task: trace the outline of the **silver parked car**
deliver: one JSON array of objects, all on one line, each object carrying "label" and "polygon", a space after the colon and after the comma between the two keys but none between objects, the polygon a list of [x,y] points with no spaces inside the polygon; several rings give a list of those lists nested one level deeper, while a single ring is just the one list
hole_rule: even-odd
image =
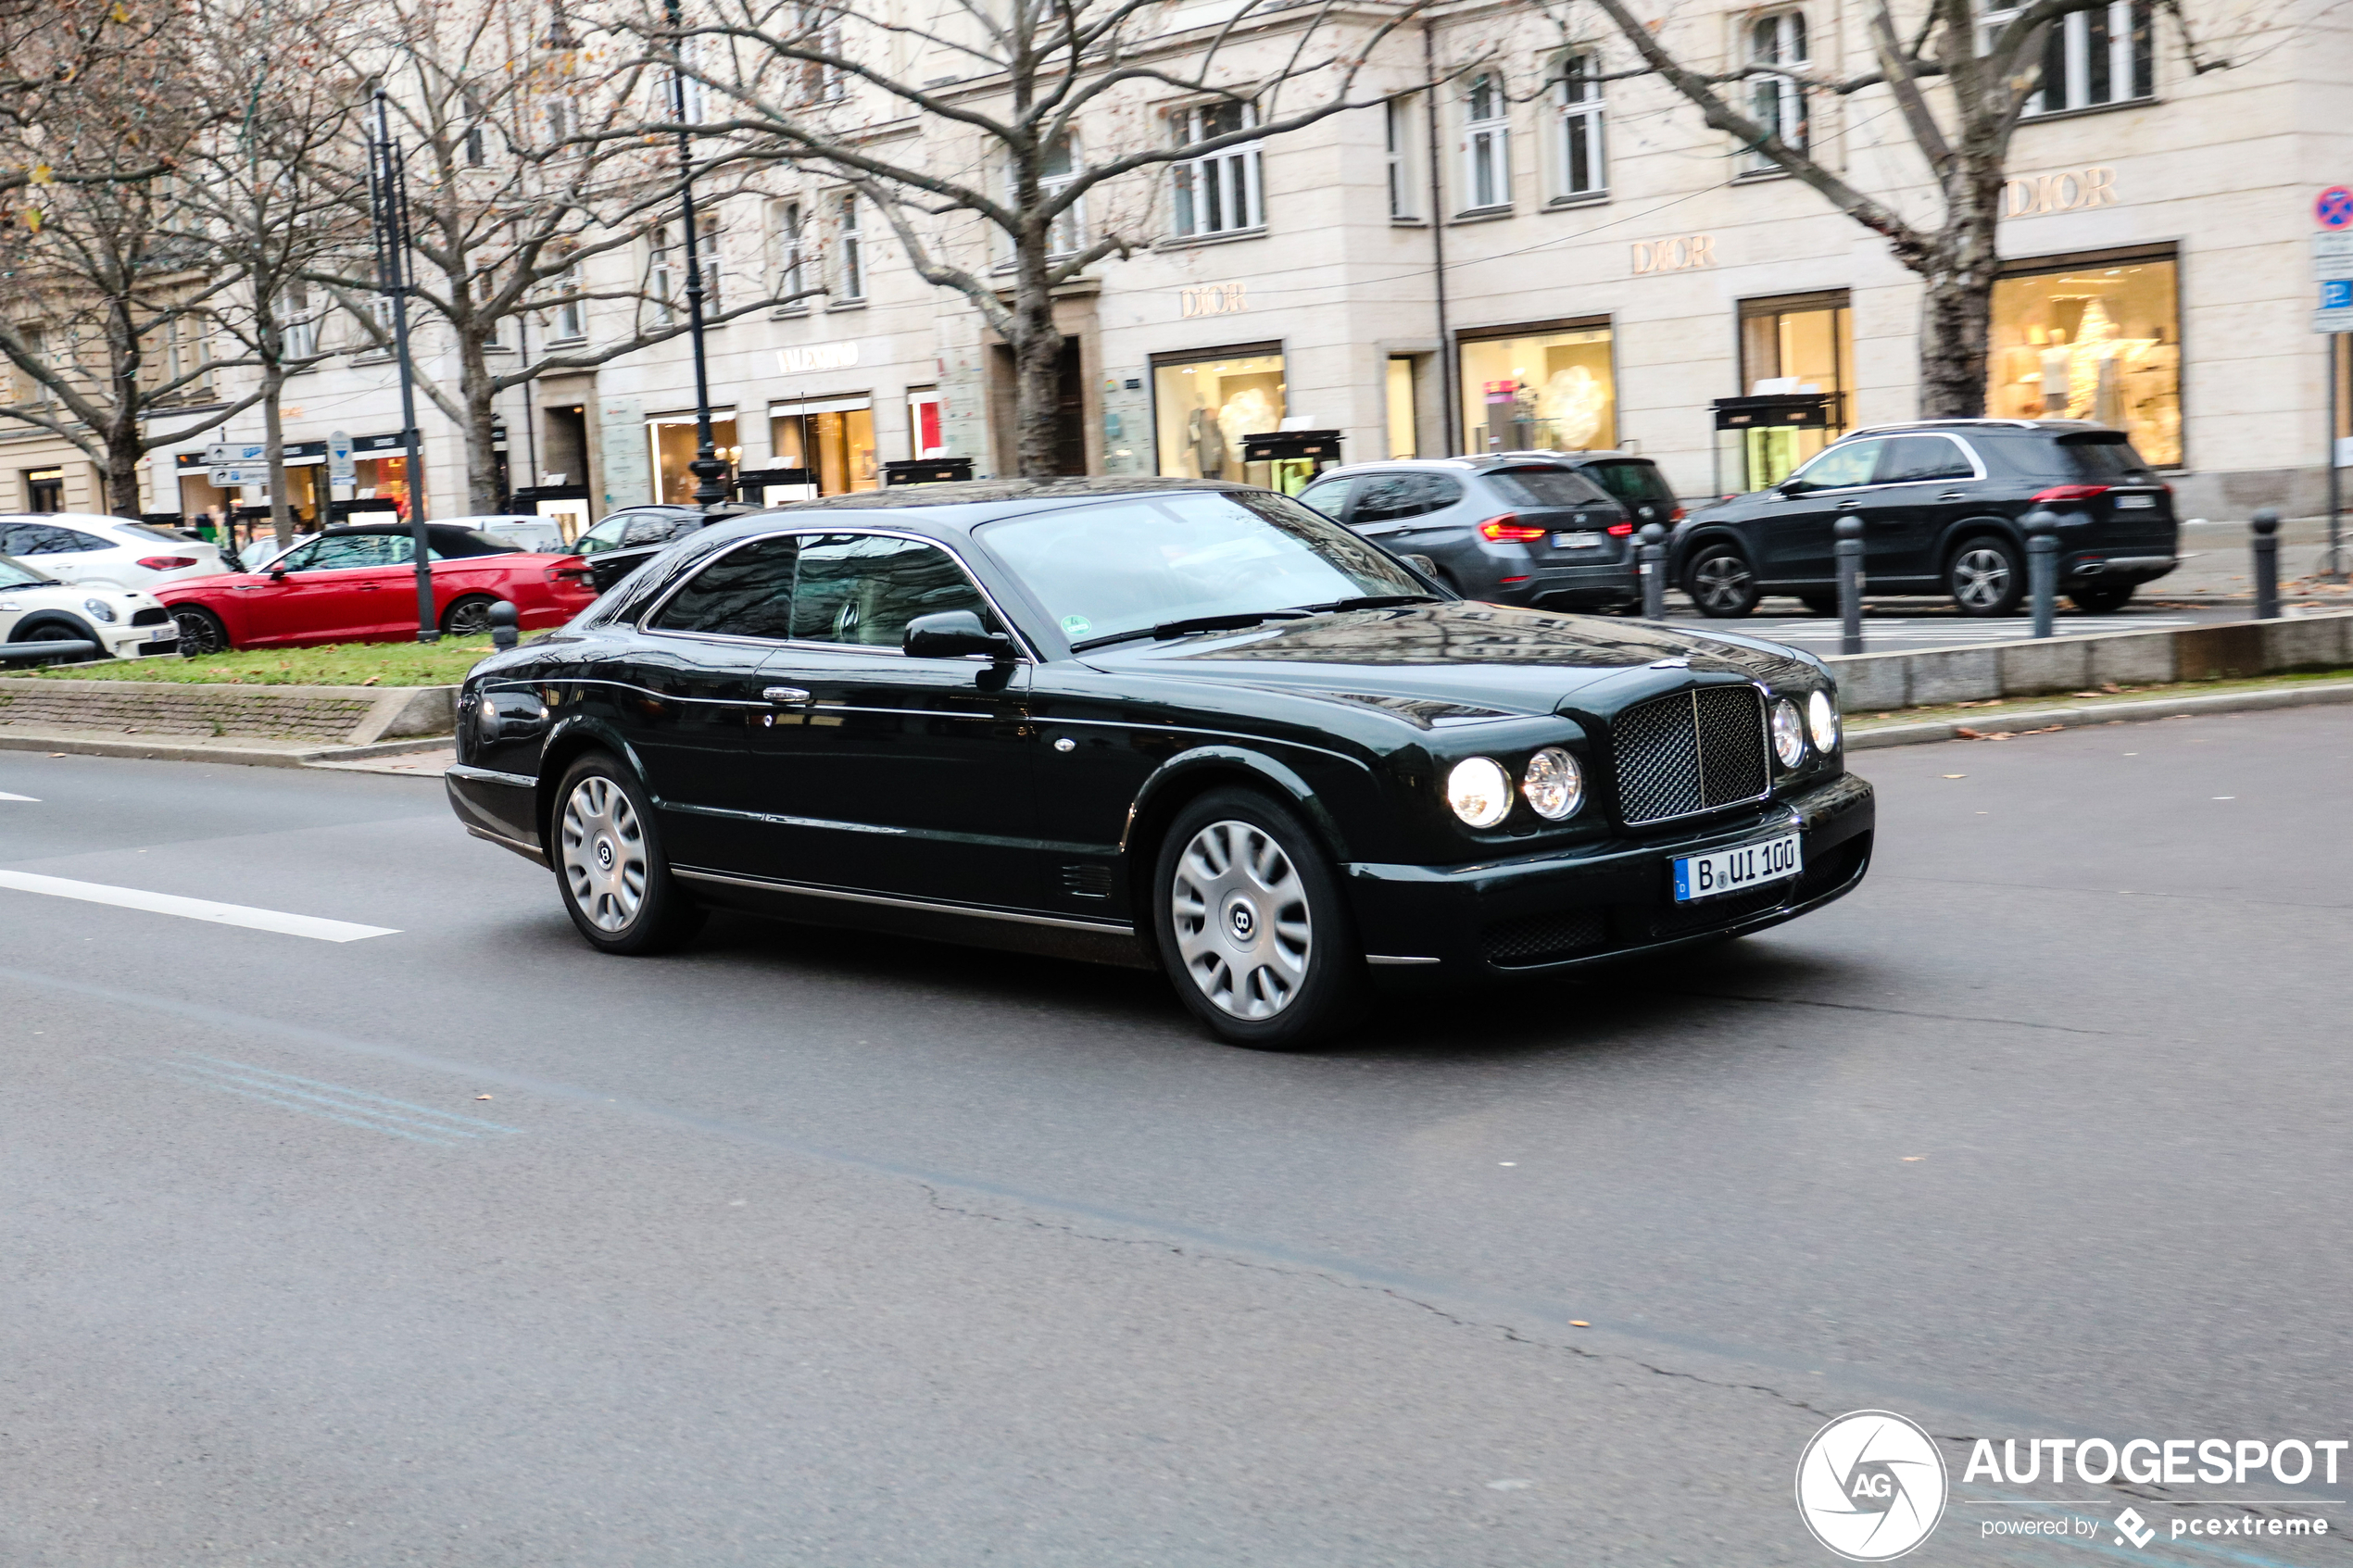
[{"label": "silver parked car", "polygon": [[1396,553],[1423,556],[1463,597],[1502,604],[1549,608],[1613,608],[1640,604],[1640,582],[1631,540],[1636,523],[1628,507],[1556,454],[1512,454],[1439,459],[1399,459],[1346,466],[1319,476],[1298,499]]}]

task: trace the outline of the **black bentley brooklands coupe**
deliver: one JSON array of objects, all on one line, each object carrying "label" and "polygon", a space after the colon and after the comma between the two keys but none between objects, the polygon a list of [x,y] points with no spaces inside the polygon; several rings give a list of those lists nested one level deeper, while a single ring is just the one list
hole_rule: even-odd
[{"label": "black bentley brooklands coupe", "polygon": [[550,867],[581,935],[609,953],[652,953],[689,937],[708,907],[1159,968],[1213,1032],[1239,1045],[1283,1049],[1330,1036],[1381,986],[1557,972],[1761,930],[1841,897],[1866,873],[1875,822],[1870,786],[1845,771],[1832,682],[1815,659],[1755,640],[1458,600],[1402,560],[1278,494],[1221,482],[1098,479],[944,484],[832,497],[718,521],[674,542],[562,629],[476,666],[463,685],[450,799],[468,830]]}]

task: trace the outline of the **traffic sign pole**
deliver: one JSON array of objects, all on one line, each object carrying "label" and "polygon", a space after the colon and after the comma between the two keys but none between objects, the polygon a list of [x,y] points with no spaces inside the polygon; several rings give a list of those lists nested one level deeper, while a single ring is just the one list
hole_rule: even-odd
[{"label": "traffic sign pole", "polygon": [[2338,184],[2322,192],[2314,204],[2314,217],[2322,231],[2311,237],[2313,272],[2320,284],[2320,307],[2313,320],[2313,331],[2323,334],[2326,424],[2324,432],[2324,472],[2328,516],[2327,548],[2322,575],[2333,582],[2346,581],[2341,533],[2342,492],[2336,435],[2342,413],[2339,359],[2344,334],[2353,331],[2353,188]]}]

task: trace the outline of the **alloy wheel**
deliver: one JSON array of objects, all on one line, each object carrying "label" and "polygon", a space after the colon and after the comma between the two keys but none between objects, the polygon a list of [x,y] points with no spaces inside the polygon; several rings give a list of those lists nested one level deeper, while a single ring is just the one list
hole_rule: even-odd
[{"label": "alloy wheel", "polygon": [[1313,947],[1307,889],[1289,855],[1266,830],[1248,822],[1223,819],[1201,829],[1179,857],[1171,884],[1171,911],[1176,945],[1190,980],[1212,1004],[1236,1019],[1271,1019],[1290,1005],[1305,982]]},{"label": "alloy wheel", "polygon": [[1965,608],[1975,609],[1989,608],[2001,603],[2008,592],[2011,571],[2010,563],[1999,551],[1982,547],[1966,551],[1956,559],[1952,571],[1952,596]]},{"label": "alloy wheel", "polygon": [[1703,607],[1718,609],[1735,608],[1745,602],[1750,589],[1751,573],[1739,557],[1727,553],[1711,556],[1698,563],[1692,573],[1692,592]]},{"label": "alloy wheel", "polygon": [[643,832],[628,796],[611,779],[593,774],[581,780],[566,801],[561,821],[561,869],[575,904],[600,931],[623,932],[634,922],[643,903],[648,876],[648,858]]},{"label": "alloy wheel", "polygon": [[227,643],[217,621],[200,609],[182,609],[173,611],[172,619],[177,629],[180,649],[183,655],[194,656],[216,654],[226,650]]},{"label": "alloy wheel", "polygon": [[490,610],[495,601],[484,597],[463,601],[453,607],[448,613],[445,633],[454,638],[484,635],[490,630]]}]

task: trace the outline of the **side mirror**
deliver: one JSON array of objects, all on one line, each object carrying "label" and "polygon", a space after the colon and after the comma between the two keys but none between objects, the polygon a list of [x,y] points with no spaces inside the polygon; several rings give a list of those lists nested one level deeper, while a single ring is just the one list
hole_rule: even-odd
[{"label": "side mirror", "polygon": [[1792,497],[1805,494],[1814,488],[1811,483],[1800,478],[1793,477],[1783,481],[1775,487],[1779,494],[1784,496]]},{"label": "side mirror", "polygon": [[916,617],[908,623],[902,641],[903,653],[912,658],[950,658],[977,655],[1006,662],[1016,658],[1013,641],[1006,633],[987,631],[977,614],[970,610],[949,610]]},{"label": "side mirror", "polygon": [[283,565],[273,563],[267,568],[267,574],[274,583],[283,583],[289,574]]}]

